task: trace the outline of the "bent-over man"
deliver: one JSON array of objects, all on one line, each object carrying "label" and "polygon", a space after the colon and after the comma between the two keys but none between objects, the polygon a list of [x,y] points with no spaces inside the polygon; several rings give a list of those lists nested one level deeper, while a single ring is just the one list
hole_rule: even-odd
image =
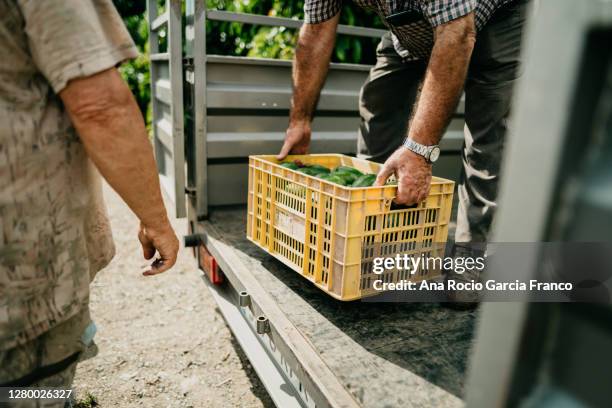
[{"label": "bent-over man", "polygon": [[[398,180],[397,203],[413,204],[422,200],[428,195],[432,168],[441,153],[438,145],[451,119],[461,95],[465,90],[465,139],[462,152],[463,168],[458,187],[459,204],[455,240],[459,242],[486,242],[496,205],[501,157],[506,131],[513,86],[519,74],[521,36],[526,18],[527,0],[398,0],[390,1],[354,0],[360,7],[377,12],[389,30],[377,47],[377,61],[361,90],[360,101],[361,124],[359,129],[358,152],[363,157],[385,163],[375,182],[380,186],[394,173]],[[308,152],[311,134],[311,125],[316,103],[328,69],[342,4],[341,0],[305,0],[305,23],[300,32],[293,68],[294,91],[289,125],[279,159],[290,153],[301,154]]]}]

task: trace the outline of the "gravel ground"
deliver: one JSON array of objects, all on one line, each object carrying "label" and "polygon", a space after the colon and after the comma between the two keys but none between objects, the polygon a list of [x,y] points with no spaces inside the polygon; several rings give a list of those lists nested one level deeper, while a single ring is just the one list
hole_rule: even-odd
[{"label": "gravel ground", "polygon": [[[118,253],[112,263],[96,277],[91,288],[91,314],[99,330],[95,338],[99,351],[97,356],[79,364],[74,384],[79,400],[91,395],[101,407],[127,407],[134,406],[159,407],[274,407],[272,402],[224,321],[208,291],[200,280],[191,251],[183,248],[179,254],[178,262],[171,271],[157,277],[143,277],[140,272],[145,264],[137,238],[138,220],[113,190],[105,185],[105,194]],[[172,219],[179,238],[186,232],[184,220]]]}]

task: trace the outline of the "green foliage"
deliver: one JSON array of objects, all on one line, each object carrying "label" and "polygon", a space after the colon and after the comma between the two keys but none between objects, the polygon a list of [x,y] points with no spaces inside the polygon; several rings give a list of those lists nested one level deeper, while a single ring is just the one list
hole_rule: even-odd
[{"label": "green foliage", "polygon": [[[232,22],[223,22],[211,21],[207,26],[207,53],[214,54],[269,58],[292,59],[298,35],[297,30],[280,27],[264,27]],[[303,0],[286,0],[281,2],[270,0],[207,0],[207,8],[298,19],[303,19]],[[375,58],[374,50],[379,39],[353,37],[340,35],[337,40],[332,60],[336,62],[364,63],[369,64],[373,63]],[[343,7],[340,19],[341,24],[372,27],[384,27],[375,14],[367,12],[348,2]]]},{"label": "green foliage", "polygon": [[139,15],[124,18],[127,27],[139,50],[139,55],[136,59],[129,61],[121,66],[120,71],[132,91],[141,110],[146,119],[146,123],[149,124],[151,119],[150,100],[150,79],[149,64],[148,27],[146,20]]},{"label": "green foliage", "polygon": [[144,1],[140,2],[136,2],[125,0],[114,0],[114,3],[122,17],[127,28],[139,51],[139,55],[136,59],[128,61],[121,66],[119,70],[122,76],[129,86],[136,100],[148,126],[150,126],[151,120],[150,93],[149,52],[148,39],[148,24],[145,17]]},{"label": "green foliage", "polygon": [[297,36],[292,32],[284,27],[264,27],[257,32],[248,45],[248,49],[247,56],[252,57],[288,59],[292,59],[297,40]]},{"label": "green foliage", "polygon": [[[280,27],[267,27],[231,22],[208,21],[206,28],[207,34],[207,53],[212,54],[264,58],[289,59],[293,57],[298,35],[297,30]],[[119,70],[130,87],[146,120],[147,126],[151,124],[148,28],[146,18],[145,1],[113,0],[128,30],[139,50],[140,56],[136,59],[125,63]],[[303,19],[303,0],[207,0],[207,8],[247,13],[299,19]],[[375,62],[375,49],[378,39],[338,35],[332,60],[336,62],[371,64]],[[346,1],[341,12],[340,23],[353,26],[384,27],[376,15],[365,11]],[[161,52],[165,49],[165,30],[159,32]],[[166,1],[158,0],[158,12],[162,12]]]}]

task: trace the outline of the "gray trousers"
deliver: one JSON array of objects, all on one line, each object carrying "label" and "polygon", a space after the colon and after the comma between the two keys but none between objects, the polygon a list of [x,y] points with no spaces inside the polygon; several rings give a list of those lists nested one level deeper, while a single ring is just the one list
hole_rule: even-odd
[{"label": "gray trousers", "polygon": [[[63,368],[49,372],[43,373],[44,369],[63,361],[77,353],[81,354],[85,350],[85,346],[81,340],[84,330],[91,321],[88,308],[84,308],[79,313],[49,330],[33,340],[4,351],[0,351],[0,384],[10,383],[18,379],[22,380],[20,386],[24,386],[40,388],[55,388],[70,389],[76,372],[77,362],[71,362]],[[26,399],[18,400],[5,405],[10,408],[58,408],[66,406],[63,400]],[[5,406],[0,403],[1,408]]]},{"label": "gray trousers", "polygon": [[[455,242],[486,242],[496,206],[501,159],[514,84],[519,75],[521,39],[527,12],[528,0],[517,0],[497,11],[478,33],[465,85],[465,119],[464,142],[462,152],[462,171],[459,177],[457,227],[455,235]],[[361,90],[360,99],[361,126],[359,130],[358,149],[359,155],[381,163],[401,145],[407,134],[408,123],[426,68],[425,61],[406,62],[395,52],[390,35],[386,34],[377,47],[377,61]]]}]

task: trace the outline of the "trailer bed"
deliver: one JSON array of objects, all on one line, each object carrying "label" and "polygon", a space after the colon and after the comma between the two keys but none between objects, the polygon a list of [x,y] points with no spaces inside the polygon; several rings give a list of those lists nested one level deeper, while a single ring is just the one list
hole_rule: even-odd
[{"label": "trailer bed", "polygon": [[248,292],[251,301],[250,308],[242,315],[256,317],[262,315],[269,319],[270,331],[266,334],[257,334],[270,353],[282,355],[276,364],[285,365],[284,370],[300,380],[293,382],[298,393],[304,390],[301,404],[308,406],[421,407],[451,407],[460,406],[468,356],[473,338],[476,312],[450,310],[437,304],[425,303],[404,303],[340,302],[327,295],[307,280],[248,241],[245,232],[246,207],[215,209],[208,220],[199,224],[198,228],[204,235],[204,242],[219,263],[227,279],[225,292]]}]

